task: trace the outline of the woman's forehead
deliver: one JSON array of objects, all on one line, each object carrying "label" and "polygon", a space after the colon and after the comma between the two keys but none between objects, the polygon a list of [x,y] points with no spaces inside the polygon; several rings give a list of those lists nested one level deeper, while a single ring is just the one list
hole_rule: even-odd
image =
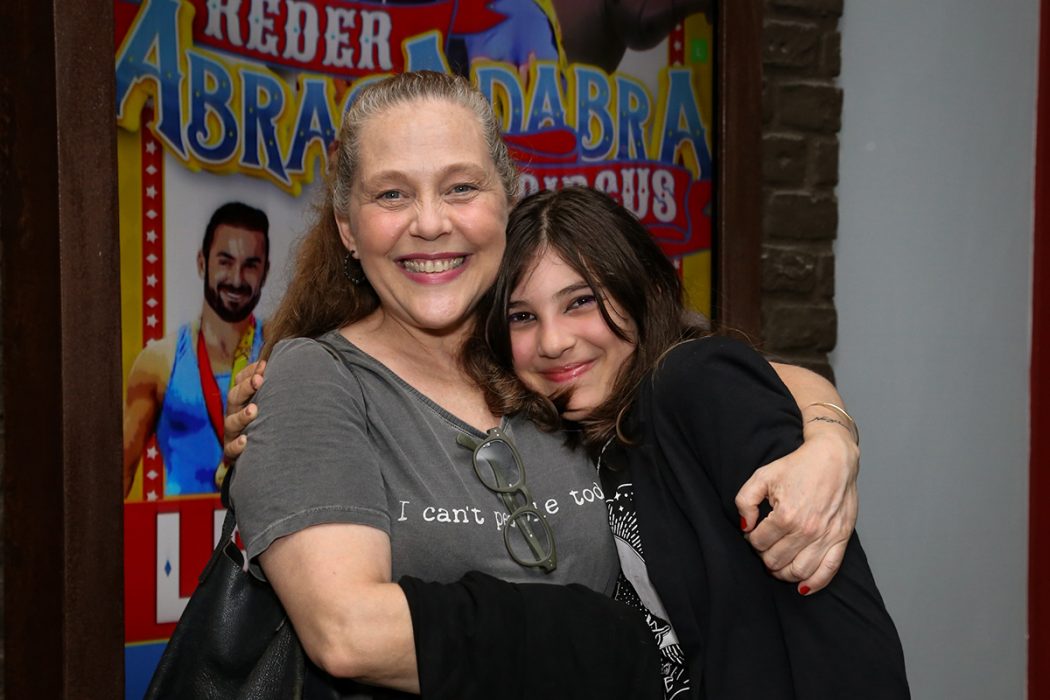
[{"label": "woman's forehead", "polygon": [[483,127],[480,120],[471,107],[453,99],[439,96],[415,96],[396,101],[374,112],[361,126],[387,123],[392,119],[407,118],[408,123],[435,115],[454,115],[454,119],[450,120],[450,125],[456,125],[461,129],[475,129],[482,138]]},{"label": "woman's forehead", "polygon": [[480,124],[472,111],[457,103],[445,100],[413,99],[390,107],[374,115],[362,124],[359,136],[359,154],[362,165],[369,169],[377,167],[385,168],[394,163],[415,167],[428,167],[434,160],[476,162],[487,169],[494,167],[492,156]]}]

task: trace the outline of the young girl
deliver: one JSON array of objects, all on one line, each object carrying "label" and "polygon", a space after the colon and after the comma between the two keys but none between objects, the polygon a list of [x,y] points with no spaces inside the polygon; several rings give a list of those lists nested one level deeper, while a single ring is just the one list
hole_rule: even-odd
[{"label": "young girl", "polygon": [[[598,191],[572,188],[538,193],[521,202],[510,217],[503,264],[469,354],[468,366],[484,387],[494,414],[521,412],[552,430],[567,421],[579,429],[573,434],[596,458],[623,569],[617,597],[644,610],[663,653],[667,697],[744,698],[905,698],[909,695],[900,643],[855,533],[848,545],[840,572],[825,590],[813,594],[773,578],[742,536],[734,496],[756,468],[797,448],[803,436],[799,409],[766,361],[744,343],[707,333],[683,308],[681,285],[675,270],[633,215]],[[856,430],[844,419],[842,429]]]}]

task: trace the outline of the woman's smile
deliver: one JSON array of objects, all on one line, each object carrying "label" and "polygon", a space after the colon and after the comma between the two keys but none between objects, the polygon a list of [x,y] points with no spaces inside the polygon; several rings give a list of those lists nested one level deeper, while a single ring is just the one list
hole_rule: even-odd
[{"label": "woman's smile", "polygon": [[399,261],[408,272],[429,274],[442,273],[461,267],[464,263],[466,259],[466,255],[457,255],[453,256],[447,256],[407,257],[403,258]]}]

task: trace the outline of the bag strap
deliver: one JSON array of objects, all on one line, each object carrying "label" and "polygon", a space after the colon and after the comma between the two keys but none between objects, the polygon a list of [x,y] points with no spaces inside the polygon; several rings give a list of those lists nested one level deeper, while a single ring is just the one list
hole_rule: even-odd
[{"label": "bag strap", "polygon": [[[228,508],[226,512],[220,537],[211,557],[201,572],[198,578],[198,586],[204,581],[215,566],[220,557],[226,556],[225,552],[230,545],[234,543],[234,531],[236,527],[236,519],[235,514],[232,508]],[[245,567],[247,563],[242,562],[241,566],[247,571]]]},{"label": "bag strap", "polygon": [[[227,471],[223,479],[220,489],[220,499],[222,504],[228,511],[232,510],[232,506],[229,493],[231,484],[235,469],[235,464],[227,463]],[[225,455],[222,460],[225,462]]]},{"label": "bag strap", "polygon": [[232,508],[228,506],[225,517],[220,537],[220,545],[223,545],[228,542],[233,541],[234,535],[234,531],[236,528],[236,519],[235,514]]}]

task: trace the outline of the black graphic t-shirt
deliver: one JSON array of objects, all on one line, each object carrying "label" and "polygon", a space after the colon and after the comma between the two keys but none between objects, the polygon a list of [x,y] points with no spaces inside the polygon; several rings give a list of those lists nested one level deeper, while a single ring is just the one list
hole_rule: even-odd
[{"label": "black graphic t-shirt", "polygon": [[666,700],[685,700],[692,697],[691,685],[684,654],[663,605],[648,576],[633,495],[634,485],[626,480],[627,472],[602,469],[599,461],[599,470],[605,491],[610,527],[614,537],[621,565],[621,570],[613,598],[642,612],[660,650],[665,696]]},{"label": "black graphic t-shirt", "polygon": [[[618,474],[618,483],[631,483],[640,536],[644,538],[645,572],[659,592],[665,616],[649,605],[653,613],[673,622],[695,696],[741,700],[905,700],[909,695],[900,640],[879,594],[856,533],[850,539],[838,574],[826,589],[808,596],[798,595],[796,584],[775,579],[740,531],[735,495],[755,470],[797,448],[802,440],[802,424],[795,401],[766,361],[747,346],[727,338],[712,337],[683,343],[668,351],[650,377],[640,383],[636,399],[621,425],[630,445],[611,443],[602,458],[602,478]],[[605,487],[605,495],[615,497],[617,484]]]}]

